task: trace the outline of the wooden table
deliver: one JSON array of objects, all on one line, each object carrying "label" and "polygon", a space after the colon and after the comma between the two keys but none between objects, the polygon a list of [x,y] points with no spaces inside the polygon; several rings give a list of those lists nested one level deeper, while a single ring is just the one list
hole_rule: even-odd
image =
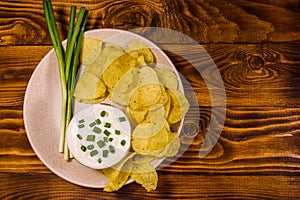
[{"label": "wooden table", "polygon": [[[214,105],[211,105],[210,97],[204,81],[199,74],[194,73],[193,66],[181,57],[171,52],[167,53],[178,69],[192,85],[198,99],[199,107],[191,107],[191,113],[200,109],[200,120],[188,123],[187,129],[197,127],[195,140],[185,153],[170,165],[158,171],[159,181],[157,190],[148,193],[136,183],[128,184],[116,193],[106,193],[99,189],[84,188],[70,183],[55,175],[43,165],[32,149],[27,139],[23,121],[23,103],[26,86],[34,70],[39,62],[52,47],[44,17],[41,1],[9,1],[1,0],[0,5],[0,179],[0,199],[151,199],[300,199],[300,42],[300,0],[294,0],[242,0],[238,1],[234,0],[195,1],[189,0],[139,0],[65,1],[53,0],[54,9],[58,18],[60,34],[66,38],[68,18],[70,5],[85,6],[90,12],[86,29],[115,28],[126,30],[139,27],[161,27],[176,30],[189,36],[202,45],[210,55],[218,68],[224,83],[227,99],[225,124],[218,142],[209,155],[203,158],[198,157],[199,150],[208,127]],[[180,45],[173,47],[191,56],[195,55],[195,61],[199,63],[202,59],[197,59],[197,52],[185,51],[184,47]],[[162,47],[168,44],[157,44]]]}]

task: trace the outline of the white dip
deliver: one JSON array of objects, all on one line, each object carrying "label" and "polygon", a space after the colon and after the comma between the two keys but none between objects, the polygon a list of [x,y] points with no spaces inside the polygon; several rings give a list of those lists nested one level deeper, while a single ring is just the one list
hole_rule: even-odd
[{"label": "white dip", "polygon": [[95,169],[102,169],[110,167],[116,164],[126,156],[130,147],[131,135],[131,128],[130,123],[126,115],[119,109],[115,107],[101,104],[94,104],[86,107],[81,110],[74,115],[67,129],[66,137],[68,146],[75,159],[85,166]]}]

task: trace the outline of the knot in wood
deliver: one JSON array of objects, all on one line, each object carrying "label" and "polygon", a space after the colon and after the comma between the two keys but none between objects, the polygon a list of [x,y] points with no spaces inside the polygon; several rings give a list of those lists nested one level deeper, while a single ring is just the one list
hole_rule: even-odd
[{"label": "knot in wood", "polygon": [[196,125],[193,123],[187,123],[183,125],[183,131],[185,136],[194,136],[198,133],[198,129],[197,125]]},{"label": "knot in wood", "polygon": [[249,58],[248,63],[249,61],[249,66],[252,68],[250,69],[257,70],[261,69],[264,65],[264,60],[261,56],[257,55],[253,55]]}]

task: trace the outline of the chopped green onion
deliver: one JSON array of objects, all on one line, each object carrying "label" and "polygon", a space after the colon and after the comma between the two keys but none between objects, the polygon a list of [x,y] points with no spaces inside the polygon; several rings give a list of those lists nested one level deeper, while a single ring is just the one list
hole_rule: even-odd
[{"label": "chopped green onion", "polygon": [[96,150],[94,150],[89,153],[91,154],[89,155],[94,156],[98,154],[98,151]]},{"label": "chopped green onion", "polygon": [[93,122],[88,125],[91,127],[92,127],[96,125],[96,122]]},{"label": "chopped green onion", "polygon": [[122,134],[121,133],[120,130],[115,130],[115,134],[118,135]]},{"label": "chopped green onion", "polygon": [[94,145],[89,145],[88,144],[87,149],[91,150],[94,149]]},{"label": "chopped green onion", "polygon": [[109,141],[112,142],[113,140],[113,138],[109,138]]},{"label": "chopped green onion", "polygon": [[108,150],[103,150],[103,157],[107,157],[109,152]]},{"label": "chopped green onion", "polygon": [[111,123],[106,122],[104,126],[104,127],[109,128],[111,127]]},{"label": "chopped green onion", "polygon": [[112,153],[115,153],[115,149],[111,144],[109,147],[109,151]]},{"label": "chopped green onion", "polygon": [[119,122],[123,122],[127,120],[126,119],[125,117],[119,117]]},{"label": "chopped green onion", "polygon": [[104,117],[106,115],[106,111],[102,111],[100,114],[101,117]]},{"label": "chopped green onion", "polygon": [[108,141],[108,137],[103,137],[103,141],[107,143]]},{"label": "chopped green onion", "polygon": [[96,119],[95,121],[97,125],[101,124],[101,123],[100,119]]},{"label": "chopped green onion", "polygon": [[80,147],[83,152],[87,151],[86,150],[86,147],[82,145],[81,147]]},{"label": "chopped green onion", "polygon": [[101,148],[105,146],[105,142],[104,142],[101,140],[97,142],[97,143],[100,149]]},{"label": "chopped green onion", "polygon": [[126,142],[125,140],[122,140],[120,144],[123,146],[125,146]]},{"label": "chopped green onion", "polygon": [[95,135],[88,135],[86,139],[88,141],[94,141],[95,139]]},{"label": "chopped green onion", "polygon": [[108,130],[104,130],[104,134],[107,136],[109,136],[111,134]]},{"label": "chopped green onion", "polygon": [[84,128],[85,127],[84,124],[80,124],[79,123],[78,128]]},{"label": "chopped green onion", "polygon": [[101,129],[98,127],[94,127],[93,130],[93,132],[97,133],[97,134],[101,133]]},{"label": "chopped green onion", "polygon": [[84,138],[79,134],[77,134],[77,138],[81,140]]},{"label": "chopped green onion", "polygon": [[86,120],[83,119],[79,120],[79,123],[84,123],[85,121]]},{"label": "chopped green onion", "polygon": [[102,159],[100,157],[98,160],[98,163],[101,163],[102,161]]}]

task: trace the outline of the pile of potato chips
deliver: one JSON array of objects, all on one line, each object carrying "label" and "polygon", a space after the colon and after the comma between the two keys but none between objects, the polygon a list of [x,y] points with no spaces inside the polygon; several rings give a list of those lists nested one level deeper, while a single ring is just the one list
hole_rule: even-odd
[{"label": "pile of potato chips", "polygon": [[131,178],[141,185],[148,191],[155,190],[157,185],[158,179],[155,168],[150,164],[153,160],[164,157],[170,157],[176,155],[180,147],[180,140],[177,133],[180,122],[183,117],[189,109],[189,104],[186,98],[178,89],[178,82],[176,74],[170,70],[155,67],[155,56],[146,44],[136,40],[131,41],[125,49],[117,45],[90,38],[84,38],[82,46],[81,57],[81,64],[85,66],[85,70],[76,85],[74,96],[77,100],[86,103],[98,103],[104,101],[107,97],[113,102],[122,106],[134,125],[131,142],[132,150],[125,159],[112,168],[102,170],[104,174],[110,181],[103,190],[110,192],[115,191],[120,188]]}]

